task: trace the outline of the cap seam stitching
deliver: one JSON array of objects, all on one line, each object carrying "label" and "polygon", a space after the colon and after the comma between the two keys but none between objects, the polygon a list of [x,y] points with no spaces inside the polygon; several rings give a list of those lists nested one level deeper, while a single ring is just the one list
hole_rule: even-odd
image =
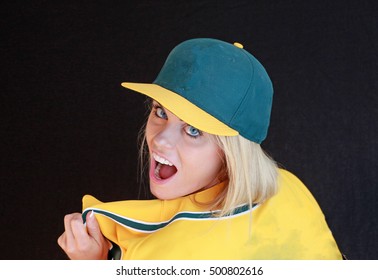
[{"label": "cap seam stitching", "polygon": [[230,120],[230,122],[231,124],[234,120],[239,111],[240,108],[246,98],[252,83],[255,72],[254,70],[253,63],[250,57],[249,57],[244,49],[242,49],[243,53],[247,58],[250,63],[250,67],[252,71],[251,76],[251,78],[248,87],[247,87],[243,97],[233,115]]}]

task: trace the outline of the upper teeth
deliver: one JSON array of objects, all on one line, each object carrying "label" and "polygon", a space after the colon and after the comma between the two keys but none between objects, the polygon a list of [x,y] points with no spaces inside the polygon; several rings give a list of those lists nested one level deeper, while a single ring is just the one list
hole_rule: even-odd
[{"label": "upper teeth", "polygon": [[158,162],[162,164],[169,165],[169,166],[173,166],[173,164],[166,159],[163,158],[154,153],[153,154],[153,158]]}]

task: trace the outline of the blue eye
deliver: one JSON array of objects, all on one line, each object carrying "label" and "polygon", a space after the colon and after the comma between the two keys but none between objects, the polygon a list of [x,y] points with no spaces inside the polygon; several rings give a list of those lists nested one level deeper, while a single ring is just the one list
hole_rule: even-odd
[{"label": "blue eye", "polygon": [[202,132],[196,128],[192,126],[189,125],[185,127],[185,132],[191,137],[196,138],[201,135],[202,135]]},{"label": "blue eye", "polygon": [[160,118],[165,119],[167,119],[167,115],[164,110],[164,109],[158,106],[156,106],[155,109],[155,115]]}]

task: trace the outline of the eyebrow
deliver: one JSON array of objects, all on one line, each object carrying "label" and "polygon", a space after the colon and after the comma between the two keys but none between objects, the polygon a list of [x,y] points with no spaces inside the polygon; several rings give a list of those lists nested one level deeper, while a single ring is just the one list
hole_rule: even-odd
[{"label": "eyebrow", "polygon": [[152,103],[155,103],[153,102],[158,103],[156,104],[162,107],[165,107],[157,101],[153,99],[152,98]]}]

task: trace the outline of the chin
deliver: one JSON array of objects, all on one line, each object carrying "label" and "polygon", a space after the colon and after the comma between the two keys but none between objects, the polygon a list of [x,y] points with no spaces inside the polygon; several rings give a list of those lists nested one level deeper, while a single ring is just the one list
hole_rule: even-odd
[{"label": "chin", "polygon": [[169,200],[177,198],[178,197],[171,195],[173,194],[169,194],[166,190],[162,190],[162,187],[156,186],[151,186],[150,184],[150,191],[155,198],[162,200]]}]

